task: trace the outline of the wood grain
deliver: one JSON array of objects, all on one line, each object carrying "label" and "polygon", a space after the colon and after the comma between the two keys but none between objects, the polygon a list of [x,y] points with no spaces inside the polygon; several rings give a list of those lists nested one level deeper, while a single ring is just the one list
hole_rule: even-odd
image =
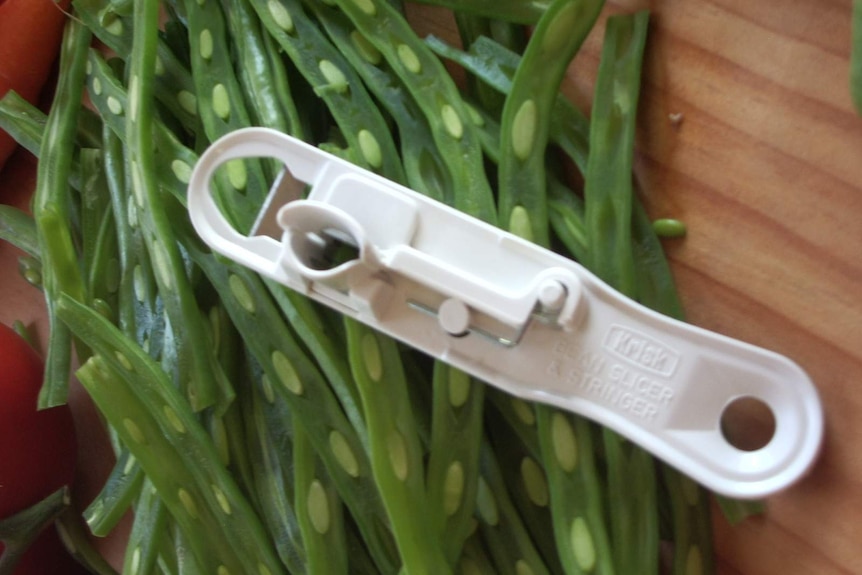
[{"label": "wood grain", "polygon": [[[828,574],[857,573],[862,569],[862,426],[862,158],[862,121],[851,108],[847,84],[851,0],[655,0],[643,2],[610,2],[605,13],[646,6],[653,12],[642,96],[636,168],[648,209],[654,217],[677,217],[688,223],[688,237],[666,243],[690,322],[789,355],[809,372],[821,393],[827,419],[827,435],[822,455],[810,477],[769,501],[766,515],[731,528],[716,513],[715,536],[720,575]],[[565,93],[588,110],[603,28],[599,26],[571,67],[564,86]],[[38,299],[10,273],[0,277],[0,320],[38,320]],[[452,37],[452,21],[439,10],[416,6],[410,13],[418,29]],[[7,248],[0,248],[0,262],[6,270],[16,256]],[[683,122],[675,126],[668,116],[681,113]]]}]

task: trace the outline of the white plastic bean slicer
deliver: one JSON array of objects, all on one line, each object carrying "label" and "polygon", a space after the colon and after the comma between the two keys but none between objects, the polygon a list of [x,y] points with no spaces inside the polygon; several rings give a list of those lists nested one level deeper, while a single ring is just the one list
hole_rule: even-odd
[{"label": "white plastic bean slicer", "polygon": [[[193,224],[202,239],[217,252],[515,396],[574,412],[611,428],[714,491],[738,498],[760,498],[785,488],[805,474],[815,461],[823,435],[822,407],[815,387],[801,367],[784,356],[663,316],[620,295],[579,264],[487,224],[282,133],[264,128],[246,128],[224,136],[201,155],[189,184],[188,206]],[[240,234],[223,217],[212,194],[211,183],[218,166],[238,158],[272,158],[285,163],[285,177],[310,191],[279,201],[287,186],[277,181],[260,218],[273,213],[278,235]],[[767,406],[774,419],[774,432],[766,444],[750,451],[733,446],[720,428],[726,408],[740,398],[754,398]],[[353,247],[350,259],[333,262],[326,253],[333,246]]]}]

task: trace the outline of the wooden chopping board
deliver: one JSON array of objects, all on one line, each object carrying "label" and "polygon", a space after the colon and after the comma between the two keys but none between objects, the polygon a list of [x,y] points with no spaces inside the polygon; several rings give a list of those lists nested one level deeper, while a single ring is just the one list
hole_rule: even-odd
[{"label": "wooden chopping board", "polygon": [[[851,0],[654,0],[650,2],[610,2],[606,12],[645,6],[654,12],[643,84],[637,167],[651,215],[678,218],[688,223],[688,237],[666,243],[690,322],[788,355],[808,371],[821,393],[828,425],[823,453],[811,475],[791,489],[770,499],[766,515],[731,528],[716,514],[715,535],[720,575],[829,574],[862,572],[862,448],[862,380],[862,177],[862,120],[852,109],[848,89]],[[24,320],[37,323],[44,334],[39,295],[11,273],[0,275],[0,321]],[[95,446],[100,436],[84,401],[75,400],[81,429],[84,473],[79,490],[92,495],[107,471],[103,454]],[[571,68],[564,90],[587,109],[603,31],[598,27]],[[453,24],[433,8],[416,8],[411,15],[419,28],[446,36]],[[17,253],[0,245],[0,266],[12,270]],[[9,187],[19,177],[4,174],[0,187]]]}]

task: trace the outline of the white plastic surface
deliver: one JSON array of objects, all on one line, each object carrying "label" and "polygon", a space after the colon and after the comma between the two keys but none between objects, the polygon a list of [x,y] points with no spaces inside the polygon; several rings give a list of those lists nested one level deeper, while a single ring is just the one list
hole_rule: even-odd
[{"label": "white plastic surface", "polygon": [[[579,264],[484,223],[279,132],[259,127],[236,131],[214,143],[201,157],[190,180],[188,204],[193,224],[205,242],[224,255],[514,395],[579,413],[611,428],[718,493],[741,498],[760,498],[787,487],[808,471],[818,453],[823,431],[822,408],[815,387],[801,368],[783,356],[665,317],[618,294]],[[224,219],[211,196],[210,183],[216,168],[228,160],[246,157],[281,159],[295,178],[312,185],[308,199],[291,201],[280,209],[277,220],[284,231],[283,240],[238,234]],[[775,417],[775,433],[767,445],[752,452],[730,446],[719,428],[725,407],[741,396],[763,400]],[[358,248],[356,258],[330,267],[321,264],[322,246],[333,238]]]}]

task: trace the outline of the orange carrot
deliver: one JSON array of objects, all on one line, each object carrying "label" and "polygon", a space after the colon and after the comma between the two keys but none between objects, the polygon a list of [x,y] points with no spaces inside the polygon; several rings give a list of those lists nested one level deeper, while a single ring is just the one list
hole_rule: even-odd
[{"label": "orange carrot", "polygon": [[[36,103],[58,53],[70,0],[0,0],[0,98],[10,90],[14,90],[32,103]],[[0,169],[16,147],[14,140],[0,129]]]}]

